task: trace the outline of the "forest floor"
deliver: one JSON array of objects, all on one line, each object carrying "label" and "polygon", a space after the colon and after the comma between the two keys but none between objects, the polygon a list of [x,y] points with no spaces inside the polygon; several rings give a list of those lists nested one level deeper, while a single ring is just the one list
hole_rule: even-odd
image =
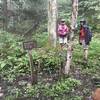
[{"label": "forest floor", "polygon": [[[100,80],[100,39],[99,41],[100,36],[96,35],[95,35],[92,40],[90,44],[89,48],[88,63],[86,64],[83,63],[83,50],[81,46],[77,44],[79,43],[75,40],[75,42],[73,54],[73,62],[71,67],[71,71],[69,77],[72,77],[78,80],[80,80],[81,84],[78,88],[74,91],[75,95],[84,97],[84,99],[82,100],[89,100],[88,97],[90,97],[93,90],[94,90],[95,86],[93,83],[92,79],[95,78],[99,78]],[[11,100],[9,99],[3,99],[6,94],[6,90],[7,84],[4,84],[6,83],[2,80],[4,79],[0,79],[0,98],[1,96],[0,100]],[[28,79],[25,77],[28,82],[31,79]],[[22,99],[17,99],[20,100],[24,100]],[[28,100],[32,100],[30,99],[25,99]],[[29,76],[28,78],[30,78]],[[24,80],[23,78],[22,80]],[[13,98],[12,100],[14,100]]]}]

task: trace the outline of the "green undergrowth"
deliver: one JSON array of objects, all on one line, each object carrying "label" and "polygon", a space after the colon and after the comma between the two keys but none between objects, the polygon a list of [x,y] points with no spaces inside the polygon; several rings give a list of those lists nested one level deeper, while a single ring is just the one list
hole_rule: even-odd
[{"label": "green undergrowth", "polygon": [[[80,81],[76,80],[77,79],[67,78],[68,79],[63,79],[59,81],[55,82],[57,83],[52,84],[52,85],[48,83],[43,83],[45,84],[41,83],[41,82],[33,86],[29,85],[27,85],[27,86],[23,88],[23,91],[20,89],[16,87],[10,90],[9,91],[10,95],[9,93],[10,96],[5,97],[7,98],[10,98],[10,99],[11,100],[13,100],[12,98],[15,97],[15,98],[22,97],[35,97],[39,99],[40,97],[41,99],[40,94],[42,97],[46,97],[48,98],[53,97],[54,99],[55,100],[57,99],[62,100],[60,99],[65,100],[65,98],[63,98],[64,94],[67,99],[69,96],[69,94],[71,94],[70,97],[71,95],[76,98],[75,96],[76,95],[72,93],[75,91],[75,87],[76,89],[78,85],[81,85]],[[71,100],[75,100],[77,99],[73,99]],[[8,99],[6,100],[10,100],[9,99]],[[72,98],[71,96],[70,98]],[[77,98],[79,98],[78,96]],[[81,100],[80,98],[79,100]]]},{"label": "green undergrowth", "polygon": [[[20,80],[21,82],[21,86],[18,87],[16,84],[20,84],[16,82],[18,81],[19,82],[17,79],[24,76],[25,78],[27,75],[28,79],[30,77],[30,73],[31,71],[29,65],[29,59],[27,51],[24,51],[22,46],[23,42],[23,38],[11,34],[6,32],[0,32],[0,76],[6,84],[8,93],[6,94],[8,98],[15,98],[23,96],[31,96],[35,97],[40,95],[41,94],[40,92],[44,93],[41,95],[48,97],[56,97],[55,100],[57,99],[60,100],[65,100],[60,98],[63,98],[65,95],[66,100],[82,100],[81,96],[80,96],[77,94],[75,94],[75,90],[74,89],[81,84],[79,80],[71,77],[69,78],[63,79],[63,77],[62,76],[60,81],[60,79],[58,79],[53,83],[43,83],[39,82],[37,85],[33,86],[28,85],[30,82],[26,80],[27,81]],[[46,33],[43,34],[45,35],[40,34],[36,35],[36,38],[33,35],[33,39],[38,39],[37,40],[39,47],[33,50],[32,49],[32,54],[34,66],[35,67],[39,70],[38,72],[48,76],[52,75],[57,74],[57,71],[61,68],[61,64],[62,62],[65,63],[66,59],[66,49],[65,51],[61,51],[58,47],[54,49],[54,48],[47,46],[47,37],[44,37],[48,34]],[[92,77],[100,77],[100,43],[99,39],[97,35],[95,35],[92,40],[89,47],[88,63],[87,64],[83,64],[83,51],[82,46],[78,44],[79,43],[75,41],[74,49],[73,54],[72,67],[73,65],[75,69],[79,68],[81,69],[81,73],[80,74],[90,75],[92,79]],[[90,92],[86,87],[82,87],[84,88],[84,92]],[[6,100],[10,100],[12,99],[8,99]]]}]

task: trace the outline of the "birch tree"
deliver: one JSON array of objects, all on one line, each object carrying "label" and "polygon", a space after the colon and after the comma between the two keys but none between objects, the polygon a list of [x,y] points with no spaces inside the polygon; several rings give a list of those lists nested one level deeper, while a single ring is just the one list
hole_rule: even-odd
[{"label": "birch tree", "polygon": [[77,27],[77,23],[78,9],[78,0],[72,0],[72,10],[71,23],[71,27],[70,40],[68,44],[67,55],[67,59],[65,67],[65,72],[63,73],[68,74],[70,70],[71,61],[72,59],[72,55],[73,47],[72,49],[73,43],[73,39],[76,27]]},{"label": "birch tree", "polygon": [[49,37],[49,41],[51,46],[56,47],[56,43],[57,37],[56,32],[56,28],[57,24],[56,26],[57,18],[57,0],[48,0],[48,29]]}]

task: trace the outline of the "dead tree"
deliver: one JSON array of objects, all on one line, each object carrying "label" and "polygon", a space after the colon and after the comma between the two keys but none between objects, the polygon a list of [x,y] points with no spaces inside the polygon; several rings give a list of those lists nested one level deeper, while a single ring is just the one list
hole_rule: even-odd
[{"label": "dead tree", "polygon": [[67,59],[65,67],[65,68],[64,72],[65,70],[64,74],[68,74],[69,73],[72,59],[73,43],[73,39],[76,27],[77,27],[77,23],[78,9],[78,0],[72,0],[72,10],[71,23],[71,27],[70,40],[68,44],[67,55]]}]

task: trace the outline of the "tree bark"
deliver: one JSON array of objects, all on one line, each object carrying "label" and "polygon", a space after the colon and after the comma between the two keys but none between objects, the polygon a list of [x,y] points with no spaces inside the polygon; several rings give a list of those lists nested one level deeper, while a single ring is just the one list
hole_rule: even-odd
[{"label": "tree bark", "polygon": [[57,37],[56,31],[57,27],[56,29],[57,24],[56,26],[57,18],[57,0],[49,0],[48,3],[48,28],[49,38],[49,42],[51,46],[56,47],[56,43]]},{"label": "tree bark", "polygon": [[77,23],[78,9],[78,0],[72,0],[72,10],[71,23],[71,27],[70,40],[68,44],[67,55],[67,59],[65,67],[65,72],[63,73],[68,74],[69,73],[72,59],[73,43],[73,39],[75,31],[75,30],[77,27]]},{"label": "tree bark", "polygon": [[7,8],[7,0],[4,0],[3,3],[3,13],[4,17],[3,24],[4,30],[8,31],[7,30],[7,25],[8,21]]}]

